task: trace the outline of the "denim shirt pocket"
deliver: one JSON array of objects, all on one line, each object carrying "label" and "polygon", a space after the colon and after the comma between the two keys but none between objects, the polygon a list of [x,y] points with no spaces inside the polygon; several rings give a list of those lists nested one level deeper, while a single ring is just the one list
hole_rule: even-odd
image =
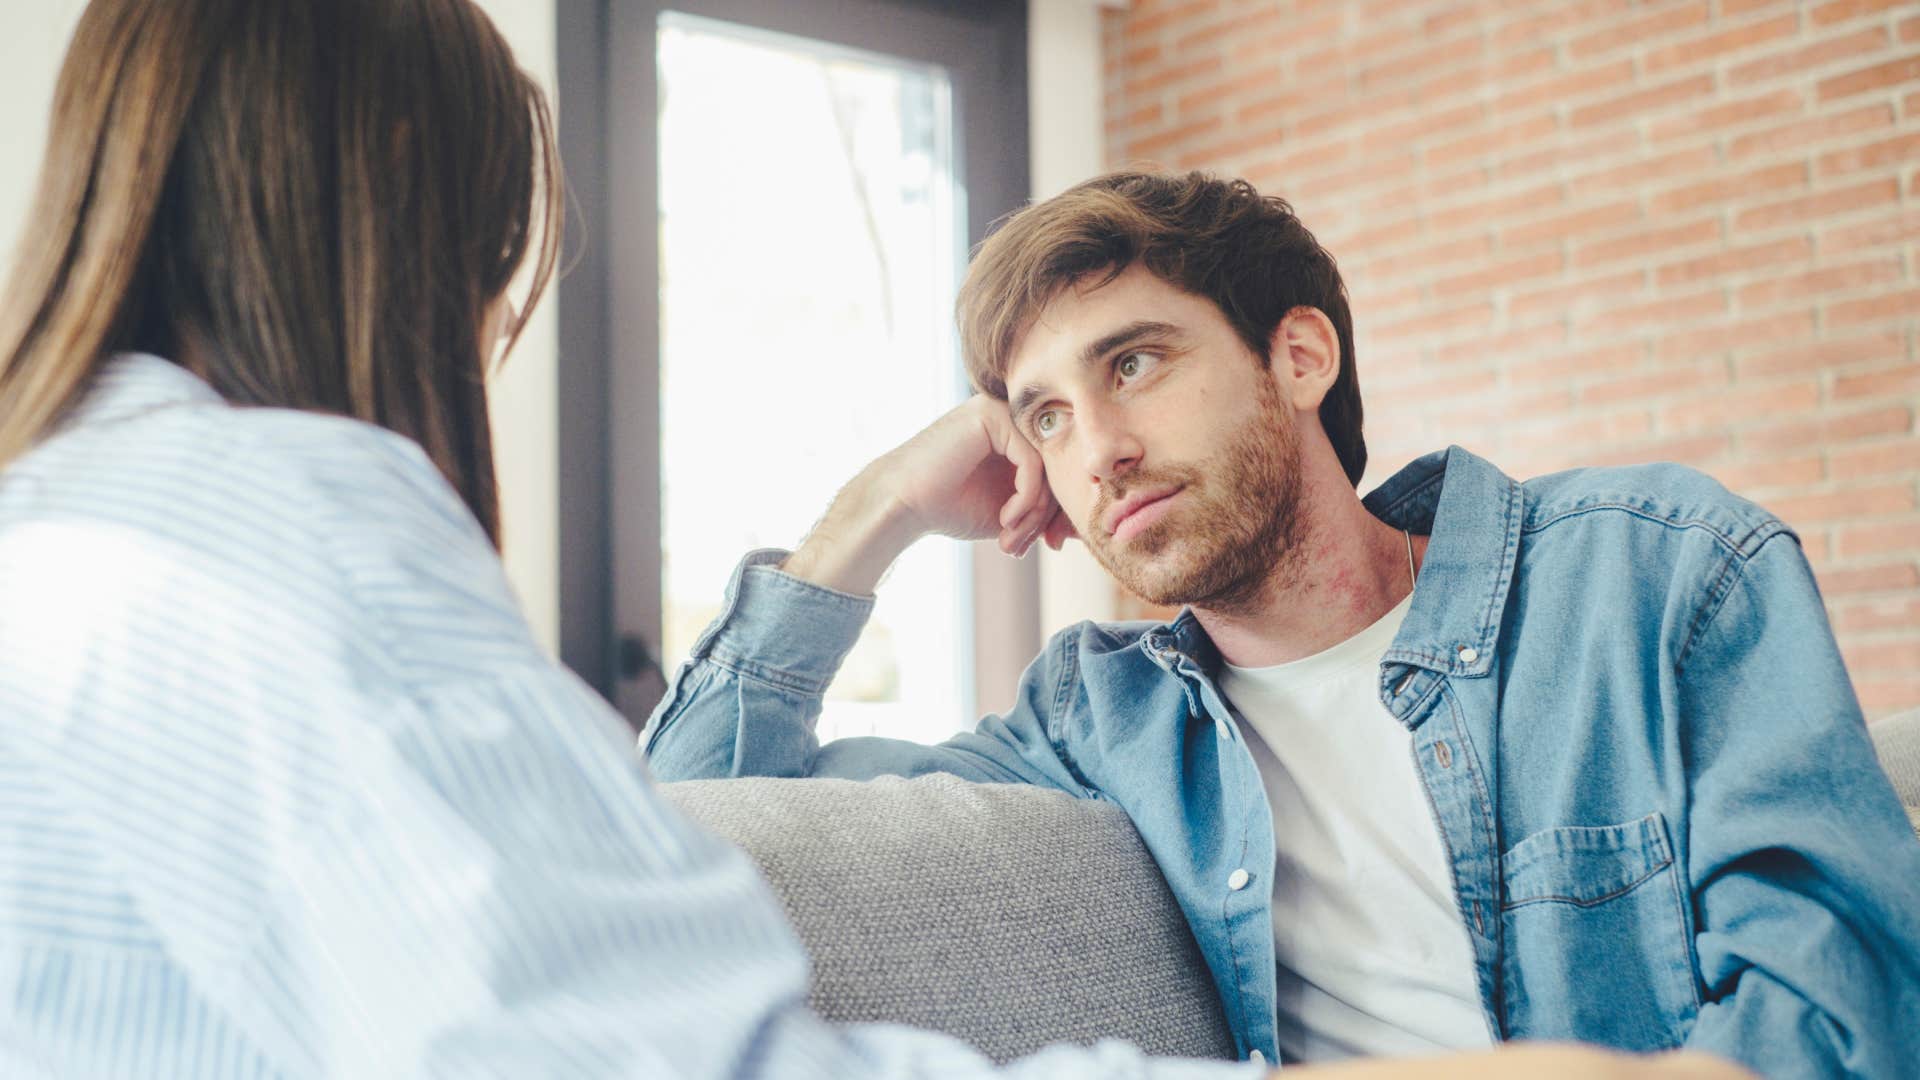
[{"label": "denim shirt pocket", "polygon": [[1640,1052],[1679,1046],[1699,1009],[1685,903],[1664,816],[1654,813],[1635,821],[1615,825],[1560,827],[1521,839],[1503,858],[1503,1010],[1508,1038],[1577,1039]]}]

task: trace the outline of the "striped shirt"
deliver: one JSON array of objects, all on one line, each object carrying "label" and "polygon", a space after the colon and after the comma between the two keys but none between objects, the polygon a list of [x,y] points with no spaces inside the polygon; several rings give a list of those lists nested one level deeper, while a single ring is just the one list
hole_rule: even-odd
[{"label": "striped shirt", "polygon": [[0,1076],[115,1077],[1248,1077],[1247,1066],[1149,1060],[1122,1043],[1053,1048],[1001,1071],[944,1036],[893,1026],[830,1026],[806,1011],[807,961],[745,856],[688,824],[656,796],[617,715],[534,643],[483,532],[422,452],[406,439],[363,423],[305,412],[230,407],[196,377],[156,356],[116,356],[59,431],[0,476]]}]

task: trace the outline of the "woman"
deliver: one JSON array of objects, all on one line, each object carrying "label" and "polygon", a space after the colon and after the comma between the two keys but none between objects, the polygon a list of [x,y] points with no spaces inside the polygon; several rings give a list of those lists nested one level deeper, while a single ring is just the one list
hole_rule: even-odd
[{"label": "woman", "polygon": [[[743,856],[688,828],[653,796],[610,709],[537,649],[503,580],[484,377],[511,308],[508,285],[524,271],[530,308],[553,272],[562,198],[547,104],[486,18],[466,0],[94,0],[81,21],[61,74],[37,204],[0,316],[0,1076],[985,1076],[988,1063],[943,1037],[893,1028],[832,1029],[805,1012],[806,962]],[[1158,1064],[1114,1045],[1047,1052],[1015,1069],[1048,1076],[1247,1075],[1248,1066]]]}]

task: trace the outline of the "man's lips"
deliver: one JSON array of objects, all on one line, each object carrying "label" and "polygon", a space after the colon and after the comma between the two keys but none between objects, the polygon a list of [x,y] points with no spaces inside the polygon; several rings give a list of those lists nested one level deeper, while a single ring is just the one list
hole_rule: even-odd
[{"label": "man's lips", "polygon": [[[1116,539],[1120,539],[1119,532],[1136,515],[1149,510],[1179,492],[1181,487],[1176,486],[1152,491],[1140,492],[1126,498],[1109,511],[1105,525],[1107,533]],[[1148,523],[1144,518],[1139,522],[1143,526]]]}]

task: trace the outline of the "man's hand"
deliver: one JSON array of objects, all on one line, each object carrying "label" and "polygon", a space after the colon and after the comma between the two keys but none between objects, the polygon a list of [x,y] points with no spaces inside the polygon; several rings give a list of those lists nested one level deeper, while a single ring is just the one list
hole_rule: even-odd
[{"label": "man's hand", "polygon": [[1487,1051],[1413,1060],[1376,1060],[1302,1068],[1291,1068],[1271,1074],[1274,1080],[1755,1080],[1749,1071],[1709,1055],[1685,1052],[1638,1056],[1574,1044],[1515,1043]]},{"label": "man's hand", "polygon": [[841,491],[823,519],[782,568],[795,576],[846,592],[869,593],[900,552],[921,536],[936,532],[968,541],[997,537],[1001,550],[1017,557],[1042,538],[1057,549],[1073,531],[1048,489],[1040,455],[1014,428],[1004,401],[977,394],[865,469]]}]

